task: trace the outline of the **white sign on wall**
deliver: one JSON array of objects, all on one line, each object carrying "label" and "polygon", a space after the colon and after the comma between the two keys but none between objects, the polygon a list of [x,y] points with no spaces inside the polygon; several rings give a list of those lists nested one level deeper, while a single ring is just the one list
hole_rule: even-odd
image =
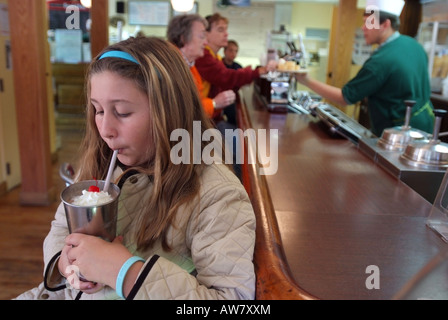
[{"label": "white sign on wall", "polygon": [[9,36],[10,32],[9,25],[9,19],[8,8],[7,4],[4,4],[0,3],[0,36]]},{"label": "white sign on wall", "polygon": [[250,7],[236,7],[234,6],[220,7],[215,4],[214,10],[229,20],[228,33],[229,33],[228,38],[236,40],[239,44],[239,48],[238,57],[246,57],[259,59],[261,55],[266,54],[266,41],[268,32],[272,31],[274,27],[275,9],[275,5],[267,3],[259,4],[252,3]]}]

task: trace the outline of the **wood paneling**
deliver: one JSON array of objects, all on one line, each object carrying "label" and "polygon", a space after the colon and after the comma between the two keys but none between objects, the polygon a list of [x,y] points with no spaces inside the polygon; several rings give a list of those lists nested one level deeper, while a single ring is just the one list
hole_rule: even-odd
[{"label": "wood paneling", "polygon": [[327,83],[340,88],[350,79],[350,70],[352,59],[353,46],[356,28],[360,26],[357,23],[358,19],[354,19],[358,13],[357,6],[357,0],[343,0],[339,1],[339,6],[334,8],[333,20],[331,32],[331,40],[330,47]]},{"label": "wood paneling", "polygon": [[103,50],[107,46],[109,41],[108,36],[109,17],[108,16],[108,8],[109,0],[93,0],[92,3],[92,7],[90,11],[92,23],[91,30],[91,53],[93,58]]},{"label": "wood paneling", "polygon": [[45,205],[51,202],[53,195],[53,186],[51,176],[51,159],[46,79],[46,59],[49,59],[46,49],[47,41],[47,35],[46,4],[45,0],[8,0],[13,65],[14,69],[14,82],[20,149],[22,184],[20,202],[25,205]]},{"label": "wood paneling", "polygon": [[74,64],[52,63],[52,72],[54,81],[55,91],[56,110],[60,113],[79,114],[83,114],[85,109],[85,92],[84,87],[86,70],[88,65],[86,64]]},{"label": "wood paneling", "polygon": [[4,194],[0,194],[0,300],[11,299],[36,286],[43,281],[44,266],[43,261],[43,242],[51,227],[51,222],[54,218],[56,209],[60,202],[59,195],[65,186],[59,175],[59,165],[64,162],[74,163],[78,158],[78,150],[83,133],[84,123],[74,124],[73,120],[63,126],[57,126],[57,135],[62,145],[58,151],[58,162],[53,163],[51,173],[52,180],[58,197],[49,206],[21,206],[19,202],[21,190],[19,186]]},{"label": "wood paneling", "polygon": [[405,5],[403,9],[402,13],[400,17],[400,33],[407,35],[411,37],[416,37],[417,35],[420,23],[422,20],[422,5],[419,0],[405,0]]}]

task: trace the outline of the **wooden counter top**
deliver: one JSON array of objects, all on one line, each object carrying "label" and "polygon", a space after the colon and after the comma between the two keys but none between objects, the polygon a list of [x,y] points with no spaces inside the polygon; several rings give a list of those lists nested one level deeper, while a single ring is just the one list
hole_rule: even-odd
[{"label": "wooden counter top", "polygon": [[[240,89],[241,103],[238,112],[241,129],[278,129],[278,170],[275,175],[261,176],[257,165],[246,164],[243,168],[243,180],[254,205],[257,216],[257,237],[255,259],[257,274],[257,299],[390,299],[435,255],[444,244],[425,224],[432,205],[405,184],[389,174],[360,152],[355,145],[347,140],[330,136],[313,116],[294,114],[277,114],[268,112],[254,94],[252,86]],[[367,289],[366,281],[370,275],[367,271],[368,266],[378,266],[380,274],[379,281],[380,289]]]}]

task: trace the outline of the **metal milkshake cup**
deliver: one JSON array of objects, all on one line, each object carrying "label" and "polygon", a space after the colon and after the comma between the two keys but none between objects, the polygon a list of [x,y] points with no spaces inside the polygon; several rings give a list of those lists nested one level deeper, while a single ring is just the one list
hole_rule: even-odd
[{"label": "metal milkshake cup", "polygon": [[68,227],[70,233],[80,233],[97,236],[109,241],[112,241],[116,236],[117,217],[118,207],[118,199],[122,190],[116,185],[111,182],[107,191],[113,199],[108,202],[97,205],[87,206],[82,206],[73,204],[73,199],[78,196],[81,196],[83,190],[88,190],[90,186],[98,186],[102,191],[105,181],[101,180],[85,180],[70,185],[63,190],[61,194],[61,199],[64,205]]}]

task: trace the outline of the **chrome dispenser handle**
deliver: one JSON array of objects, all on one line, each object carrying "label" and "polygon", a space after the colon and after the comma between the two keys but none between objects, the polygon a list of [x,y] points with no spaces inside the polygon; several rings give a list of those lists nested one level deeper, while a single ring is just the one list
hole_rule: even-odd
[{"label": "chrome dispenser handle", "polygon": [[408,130],[410,127],[410,121],[412,113],[412,109],[413,107],[416,103],[416,101],[412,100],[405,100],[404,102],[406,106],[406,113],[405,120],[404,124],[402,128],[404,130]]},{"label": "chrome dispenser handle", "polygon": [[443,117],[446,115],[447,111],[442,109],[435,109],[434,112],[435,117],[435,121],[433,135],[432,142],[438,141],[439,135],[440,130]]}]

